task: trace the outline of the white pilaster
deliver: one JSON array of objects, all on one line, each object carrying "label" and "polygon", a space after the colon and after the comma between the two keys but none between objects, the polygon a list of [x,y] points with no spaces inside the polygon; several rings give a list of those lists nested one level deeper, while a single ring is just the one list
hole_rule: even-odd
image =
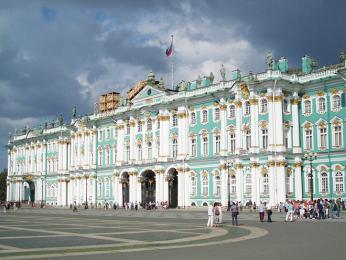
[{"label": "white pilaster", "polygon": [[137,152],[136,145],[136,126],[135,119],[132,117],[131,116],[129,121],[130,127],[130,161],[131,163],[135,161],[136,159],[136,150]]},{"label": "white pilaster", "polygon": [[[220,102],[220,119],[221,127],[220,140],[221,156],[223,156],[227,155],[227,115],[227,105],[226,105],[224,100],[222,99]],[[222,204],[224,205],[223,202]]]},{"label": "white pilaster", "polygon": [[295,160],[294,176],[295,186],[295,192],[296,200],[301,200],[303,199],[302,190],[302,174],[301,170],[302,164],[301,159],[298,157],[296,157]]},{"label": "white pilaster", "polygon": [[225,165],[222,165],[221,174],[221,204],[224,206],[228,206],[228,194],[229,190],[228,183],[228,171]]},{"label": "white pilaster", "polygon": [[118,120],[117,125],[117,132],[118,130],[117,137],[117,165],[121,165],[123,163],[124,159],[124,138],[125,134],[124,123],[122,120]]},{"label": "white pilaster", "polygon": [[250,149],[251,153],[258,153],[259,149],[258,132],[258,98],[257,100],[253,93],[252,96],[250,99],[250,118],[251,138],[251,147]]},{"label": "white pilaster", "polygon": [[178,121],[178,160],[182,160],[186,159],[188,152],[188,112],[185,107],[181,106],[182,107],[178,107],[178,113],[177,111]]},{"label": "white pilaster", "polygon": [[243,202],[243,177],[243,166],[240,162],[236,163],[236,183],[237,187],[236,189],[237,197],[237,201]]},{"label": "white pilaster", "polygon": [[300,140],[299,129],[300,131],[299,122],[299,117],[298,108],[299,98],[297,93],[295,91],[292,101],[292,114],[293,132],[293,153],[301,153],[302,149],[301,150]]},{"label": "white pilaster", "polygon": [[160,110],[159,114],[160,126],[160,147],[159,160],[162,161],[167,161],[167,160],[169,156],[169,122],[170,118],[169,113],[167,110]]},{"label": "white pilaster", "polygon": [[236,109],[236,132],[235,149],[235,153],[238,154],[239,154],[242,149],[242,133],[241,129],[242,125],[242,103],[240,99],[238,99],[235,101]]},{"label": "white pilaster", "polygon": [[274,106],[275,110],[273,111],[275,120],[273,123],[275,125],[274,129],[275,141],[275,147],[277,152],[281,152],[285,151],[285,147],[284,143],[283,134],[284,128],[283,130],[284,124],[283,119],[282,100],[282,93],[281,89],[277,89],[275,94],[274,101]]}]

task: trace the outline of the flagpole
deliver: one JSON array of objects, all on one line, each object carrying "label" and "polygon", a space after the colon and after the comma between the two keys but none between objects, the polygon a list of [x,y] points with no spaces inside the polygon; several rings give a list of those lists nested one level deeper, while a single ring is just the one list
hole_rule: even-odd
[{"label": "flagpole", "polygon": [[175,57],[174,48],[173,39],[173,35],[171,35],[172,39],[172,76],[171,89],[174,90],[174,55]]}]

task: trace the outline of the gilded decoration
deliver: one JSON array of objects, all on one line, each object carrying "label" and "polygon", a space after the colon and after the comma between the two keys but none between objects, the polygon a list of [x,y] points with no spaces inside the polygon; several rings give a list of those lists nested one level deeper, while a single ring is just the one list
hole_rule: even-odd
[{"label": "gilded decoration", "polygon": [[336,120],[334,120],[333,123],[334,126],[339,126],[341,124],[340,121]]},{"label": "gilded decoration", "polygon": [[239,100],[235,101],[234,100],[234,104],[235,104],[237,108],[241,108],[242,106],[242,102]]},{"label": "gilded decoration", "polygon": [[292,105],[298,105],[299,103],[299,99],[297,98],[293,98],[292,101]]},{"label": "gilded decoration", "polygon": [[290,128],[291,125],[289,121],[285,121],[285,124],[284,125],[286,129]]},{"label": "gilded decoration", "polygon": [[261,165],[257,162],[250,162],[249,166],[251,167],[249,168],[257,168]]},{"label": "gilded decoration", "polygon": [[277,163],[273,160],[269,161],[267,163],[268,168],[269,167],[274,167],[276,164]]},{"label": "gilded decoration", "polygon": [[267,95],[266,97],[268,100],[268,102],[273,102],[273,98],[274,99],[272,95]]},{"label": "gilded decoration", "polygon": [[275,96],[274,98],[274,102],[278,102],[282,101],[283,97],[281,96]]},{"label": "gilded decoration", "polygon": [[253,99],[249,99],[250,105],[257,105],[258,103],[258,99],[252,98]]},{"label": "gilded decoration", "polygon": [[262,173],[263,175],[268,173],[268,169],[266,167],[262,167],[261,171],[261,175]]},{"label": "gilded decoration", "polygon": [[203,105],[202,107],[201,105],[201,110],[208,109],[207,106]]},{"label": "gilded decoration", "polygon": [[218,102],[214,102],[213,105],[214,107],[218,107],[219,105],[219,103]]},{"label": "gilded decoration", "polygon": [[326,94],[322,91],[318,91],[317,94],[317,96],[321,97],[325,95]]},{"label": "gilded decoration", "polygon": [[336,94],[340,93],[339,92],[336,88],[332,88],[330,91],[333,95]]},{"label": "gilded decoration", "polygon": [[321,128],[325,128],[326,126],[326,122],[324,121],[320,121],[322,122],[319,122],[318,126]]},{"label": "gilded decoration", "polygon": [[320,168],[320,172],[327,171],[327,168],[325,166],[321,166]]},{"label": "gilded decoration", "polygon": [[181,113],[180,113],[177,115],[179,119],[182,119],[187,117],[187,113],[183,112]]},{"label": "gilded decoration", "polygon": [[172,140],[176,140],[178,136],[176,132],[174,132],[171,134],[171,138]]},{"label": "gilded decoration", "polygon": [[169,121],[170,120],[170,116],[168,115],[159,115],[158,118],[160,121]]},{"label": "gilded decoration", "polygon": [[226,111],[227,109],[227,105],[223,104],[221,105],[220,106],[220,110],[222,111]]},{"label": "gilded decoration", "polygon": [[292,173],[292,168],[288,167],[287,170],[287,174],[289,177]]},{"label": "gilded decoration", "polygon": [[236,172],[234,170],[230,170],[229,175],[230,176],[236,176]]},{"label": "gilded decoration", "polygon": [[295,168],[301,168],[302,166],[302,162],[295,162],[294,165]]},{"label": "gilded decoration", "polygon": [[267,122],[266,121],[262,121],[260,127],[261,125],[261,129],[266,129],[267,127]]},{"label": "gilded decoration", "polygon": [[235,169],[242,169],[244,167],[242,163],[236,163],[235,165]]},{"label": "gilded decoration", "polygon": [[311,97],[307,94],[305,94],[301,97],[304,99],[309,99]]},{"label": "gilded decoration", "polygon": [[242,94],[245,99],[247,99],[249,96],[249,91],[248,87],[244,81],[242,84],[241,82],[240,89]]},{"label": "gilded decoration", "polygon": [[335,171],[339,171],[343,169],[342,168],[340,165],[336,165],[335,167]]},{"label": "gilded decoration", "polygon": [[208,172],[207,171],[203,171],[201,174],[202,177],[208,177]]},{"label": "gilded decoration", "polygon": [[312,126],[311,123],[307,123],[304,125],[304,129],[311,129]]}]

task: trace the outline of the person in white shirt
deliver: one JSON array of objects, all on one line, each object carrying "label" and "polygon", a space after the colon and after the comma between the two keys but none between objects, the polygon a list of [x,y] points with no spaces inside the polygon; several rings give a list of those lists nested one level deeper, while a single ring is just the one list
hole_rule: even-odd
[{"label": "person in white shirt", "polygon": [[207,227],[212,227],[214,223],[214,217],[213,219],[214,213],[213,206],[211,202],[208,207],[208,218]]}]

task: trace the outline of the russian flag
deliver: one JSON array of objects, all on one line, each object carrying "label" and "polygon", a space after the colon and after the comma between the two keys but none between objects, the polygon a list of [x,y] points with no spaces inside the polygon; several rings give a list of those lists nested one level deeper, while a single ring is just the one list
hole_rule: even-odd
[{"label": "russian flag", "polygon": [[169,48],[166,49],[166,56],[168,57],[172,55],[173,53],[173,38],[172,36],[172,40],[170,45]]}]

